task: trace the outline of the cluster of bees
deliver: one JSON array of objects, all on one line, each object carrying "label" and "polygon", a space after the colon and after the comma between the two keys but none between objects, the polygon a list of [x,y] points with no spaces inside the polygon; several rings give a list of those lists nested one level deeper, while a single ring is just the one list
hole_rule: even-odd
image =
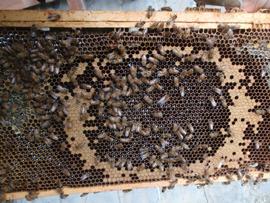
[{"label": "cluster of bees", "polygon": [[[78,103],[80,107],[80,121],[85,122],[89,117],[88,106],[95,107],[98,111],[97,116],[105,118],[104,125],[109,132],[102,132],[97,135],[97,142],[115,142],[114,149],[121,150],[137,136],[147,137],[157,133],[161,134],[158,143],[154,147],[158,154],[153,155],[147,147],[140,148],[139,153],[140,159],[147,162],[151,169],[158,169],[166,172],[171,185],[167,188],[172,189],[177,182],[177,178],[169,172],[175,163],[180,163],[181,168],[188,171],[188,162],[181,153],[191,149],[188,143],[195,136],[195,128],[191,122],[174,123],[168,127],[169,131],[164,133],[160,126],[154,124],[146,127],[142,122],[132,121],[125,114],[126,110],[131,109],[138,111],[144,108],[155,106],[155,111],[150,114],[153,119],[164,119],[163,109],[167,107],[173,98],[169,93],[164,92],[164,88],[160,81],[172,76],[174,88],[178,89],[180,97],[185,99],[188,89],[182,81],[190,77],[195,77],[198,85],[209,79],[203,67],[199,65],[180,71],[176,66],[157,70],[160,63],[166,60],[166,56],[169,52],[182,62],[193,62],[196,58],[193,54],[185,55],[176,46],[170,51],[164,49],[162,45],[157,45],[157,50],[150,56],[143,54],[140,59],[141,66],[129,64],[127,76],[120,76],[111,71],[109,85],[103,88],[97,89],[86,83],[79,83],[76,77],[73,77],[76,68],[69,70],[68,77],[74,86],[86,91],[74,95],[75,99],[83,98],[84,102]],[[2,70],[4,79],[0,81],[5,86],[0,93],[0,113],[2,125],[10,125],[7,118],[8,112],[15,112],[19,109],[10,99],[13,94],[22,94],[28,106],[32,107],[38,116],[39,124],[38,128],[29,128],[25,134],[26,139],[30,142],[42,142],[49,146],[55,141],[60,140],[55,130],[52,123],[64,123],[66,128],[71,130],[74,126],[68,117],[69,113],[66,101],[61,99],[60,95],[66,95],[71,91],[63,85],[49,86],[44,92],[44,86],[52,76],[59,75],[64,65],[71,64],[78,57],[86,61],[92,61],[95,57],[92,53],[80,54],[77,47],[78,43],[76,39],[70,38],[60,41],[54,36],[47,34],[45,38],[39,37],[37,28],[32,27],[31,35],[27,43],[18,43],[8,44],[0,49],[0,63]],[[179,38],[188,38],[196,28],[180,29],[174,23],[178,16],[173,14],[167,22],[155,22],[148,28],[144,28],[145,22],[141,21],[136,24],[135,29],[130,29],[130,33],[135,36],[147,36],[148,30],[153,30],[159,33],[166,27],[170,27]],[[109,34],[114,43],[110,47],[110,51],[105,57],[110,63],[117,64],[122,62],[126,54],[126,50],[120,39],[124,33],[120,30]],[[211,91],[213,96],[208,97],[209,106],[214,109],[220,104],[224,109],[228,106],[221,87],[212,87]],[[110,163],[112,167],[124,168],[129,171],[134,169],[132,160],[124,159],[119,159],[106,155],[105,159]],[[213,59],[216,38],[207,38],[202,32],[200,36],[208,47],[207,54],[208,60]],[[236,27],[225,25],[219,25],[218,28],[228,40],[233,38]],[[209,138],[215,138],[221,135],[216,129],[214,120],[208,119]],[[131,106],[124,99],[143,93],[143,97]],[[106,77],[100,68],[94,67],[93,72],[97,80],[102,80]],[[7,185],[6,168],[0,171],[2,189]],[[207,185],[212,182],[206,170],[201,176]],[[38,192],[32,191],[26,197],[29,201],[38,197]],[[256,109],[256,113],[261,115],[270,114],[270,109]],[[225,77],[221,69],[216,72],[220,83],[224,81]],[[52,14],[47,18],[51,21],[58,21],[62,16]],[[58,191],[62,199],[67,196],[63,191],[63,186],[60,182]],[[170,137],[174,137],[179,141],[178,145],[170,146]],[[146,15],[147,19],[152,17],[154,9],[149,7]],[[161,96],[157,99],[150,96],[154,92],[162,92]],[[59,148],[62,152],[67,149],[67,143],[61,143]],[[71,176],[71,172],[66,168],[61,172],[67,177]],[[87,172],[80,177],[80,181],[84,181],[90,177]],[[199,144],[195,148],[211,148],[206,144]],[[136,167],[138,171],[143,170],[147,167],[143,164]],[[244,176],[241,170],[237,172],[240,180]],[[258,182],[264,178],[261,173],[257,178]],[[172,11],[168,7],[160,9],[166,11]],[[261,143],[257,142],[255,147],[259,148]],[[229,127],[226,134],[232,134]],[[262,78],[267,74],[263,69]],[[232,178],[228,174],[228,184]],[[83,192],[82,196],[88,194]]]}]

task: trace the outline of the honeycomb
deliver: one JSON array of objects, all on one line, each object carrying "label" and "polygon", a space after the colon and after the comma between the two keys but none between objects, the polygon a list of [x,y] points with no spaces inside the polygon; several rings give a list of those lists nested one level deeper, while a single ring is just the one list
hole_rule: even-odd
[{"label": "honeycomb", "polygon": [[223,175],[230,181],[234,179],[232,175],[236,175],[240,179],[248,179],[250,171],[269,172],[270,142],[269,35],[270,31],[266,29],[243,29],[222,25],[214,29],[179,28],[173,26],[169,28],[156,25],[148,29],[60,29],[40,30],[36,28],[0,28],[0,54],[1,72],[0,103],[1,107],[0,140],[0,169],[1,191],[5,193],[25,191],[31,192],[69,187],[91,187],[132,183],[153,182],[163,180],[174,182],[179,178],[185,179],[187,184],[200,180],[206,184]]}]

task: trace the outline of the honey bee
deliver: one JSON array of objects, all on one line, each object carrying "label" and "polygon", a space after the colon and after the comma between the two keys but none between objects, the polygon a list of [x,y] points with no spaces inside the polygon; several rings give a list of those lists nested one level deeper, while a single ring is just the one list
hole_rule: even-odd
[{"label": "honey bee", "polygon": [[208,59],[213,59],[215,53],[214,49],[210,49],[207,54]]},{"label": "honey bee", "polygon": [[211,131],[214,129],[214,124],[212,119],[208,119],[208,124],[210,132]]},{"label": "honey bee", "polygon": [[163,106],[170,100],[170,96],[166,94],[166,95],[163,96],[163,97],[158,100],[157,104],[162,107]]},{"label": "honey bee", "polygon": [[37,191],[30,191],[25,197],[27,201],[32,201],[38,198],[39,192]]},{"label": "honey bee", "polygon": [[50,13],[47,18],[48,21],[57,21],[62,17],[58,14],[54,13]]},{"label": "honey bee", "polygon": [[191,148],[186,144],[187,143],[181,142],[181,147],[182,145],[183,149],[188,150]]},{"label": "honey bee", "polygon": [[146,55],[142,55],[141,61],[143,66],[146,66],[147,64],[147,59]]},{"label": "honey bee", "polygon": [[149,157],[149,153],[147,149],[145,148],[141,148],[140,151],[140,158],[143,160],[147,159]]},{"label": "honey bee", "polygon": [[222,90],[216,87],[214,87],[213,91],[214,89],[214,93],[215,91],[218,95],[222,95]]},{"label": "honey bee", "polygon": [[177,49],[179,48],[176,48],[172,49],[173,54],[180,58],[184,57],[183,56],[183,55],[180,50]]},{"label": "honey bee", "polygon": [[167,6],[164,6],[163,8],[162,6],[160,10],[163,11],[172,11],[172,8]]},{"label": "honey bee", "polygon": [[217,104],[213,97],[211,96],[210,95],[209,100],[211,104],[211,106],[215,108],[217,105]]},{"label": "honey bee", "polygon": [[138,132],[142,135],[145,136],[149,136],[151,132],[151,128],[145,128],[143,129],[142,129]]},{"label": "honey bee", "polygon": [[53,133],[52,132],[49,136],[51,139],[57,141],[59,139],[57,135]]},{"label": "honey bee", "polygon": [[186,135],[187,133],[187,132],[184,128],[183,129],[180,125],[178,129],[179,131],[182,135]]},{"label": "honey bee", "polygon": [[200,83],[208,78],[207,77],[204,73],[202,74],[198,77],[197,81]]},{"label": "honey bee", "polygon": [[150,18],[151,18],[155,10],[152,6],[149,6],[147,9],[146,17],[149,19]]},{"label": "honey bee", "polygon": [[161,45],[158,47],[158,49],[159,51],[162,56],[166,55],[166,52]]},{"label": "honey bee", "polygon": [[175,87],[179,87],[180,83],[180,81],[178,77],[174,77],[174,85]]},{"label": "honey bee", "polygon": [[52,140],[46,137],[44,137],[44,143],[49,146],[52,144]]},{"label": "honey bee", "polygon": [[256,151],[257,150],[260,148],[261,144],[258,140],[255,140],[254,143]]},{"label": "honey bee", "polygon": [[68,91],[68,89],[63,87],[60,85],[58,85],[56,89],[61,93],[67,93]]},{"label": "honey bee", "polygon": [[159,77],[168,76],[168,70],[165,68],[164,68],[160,71],[158,71],[157,76]]},{"label": "honey bee", "polygon": [[42,127],[40,128],[46,129],[44,128],[48,128],[51,124],[49,120],[44,121],[43,124],[42,122],[40,126]]},{"label": "honey bee", "polygon": [[87,108],[86,103],[84,103],[81,105],[80,112],[80,119],[83,120],[86,118],[87,114]]},{"label": "honey bee", "polygon": [[82,89],[89,90],[93,89],[92,88],[92,86],[88,84],[84,83],[80,85]]},{"label": "honey bee", "polygon": [[68,147],[67,146],[64,142],[62,143],[61,143],[60,147],[60,151],[66,151],[64,150]]},{"label": "honey bee", "polygon": [[185,90],[184,86],[180,86],[180,96],[183,97],[185,96]]},{"label": "honey bee", "polygon": [[185,140],[187,140],[187,141],[192,139],[193,138],[193,134],[191,133],[192,134],[187,134],[189,135],[185,136]]},{"label": "honey bee", "polygon": [[266,113],[266,111],[262,109],[256,109],[255,112],[257,115],[265,115]]},{"label": "honey bee", "polygon": [[120,150],[124,148],[124,145],[121,143],[119,143],[115,145],[115,149],[118,150]]},{"label": "honey bee", "polygon": [[259,173],[254,182],[254,186],[255,185],[259,183],[262,182],[264,175],[264,173]]},{"label": "honey bee", "polygon": [[82,57],[84,60],[90,60],[94,59],[94,55],[89,53],[85,53],[87,54],[83,54]]},{"label": "honey bee", "polygon": [[[153,57],[160,61],[164,61],[165,59],[165,57],[164,56],[154,52],[153,55]],[[156,63],[155,62],[155,64],[156,64]]]},{"label": "honey bee", "polygon": [[90,193],[83,193],[79,196],[82,197],[84,197],[88,195]]},{"label": "honey bee", "polygon": [[63,167],[62,172],[65,176],[70,177],[71,175],[71,174],[68,169],[64,168]]},{"label": "honey bee", "polygon": [[206,44],[207,44],[209,48],[213,48],[216,42],[216,39],[214,38],[207,38],[206,40]]},{"label": "honey bee", "polygon": [[83,174],[80,178],[80,181],[84,181],[90,177],[90,174],[88,173]]},{"label": "honey bee", "polygon": [[153,100],[147,95],[146,94],[143,98],[143,99],[146,103],[150,105],[153,104]]},{"label": "honey bee", "polygon": [[215,138],[219,136],[219,132],[212,132],[208,135],[212,138]]},{"label": "honey bee", "polygon": [[159,111],[160,112],[153,112],[153,114],[152,114],[154,118],[163,118],[163,113]]},{"label": "honey bee", "polygon": [[103,79],[104,77],[102,71],[98,68],[94,68],[95,75],[100,79]]},{"label": "honey bee", "polygon": [[169,74],[175,75],[179,73],[179,71],[175,68],[169,68],[168,70]]},{"label": "honey bee", "polygon": [[156,133],[160,131],[159,127],[157,125],[153,125],[152,128],[153,132],[155,132]]},{"label": "honey bee", "polygon": [[54,102],[50,110],[51,114],[52,113],[56,111],[58,106],[58,102]]},{"label": "honey bee", "polygon": [[218,72],[217,75],[219,78],[220,82],[224,82],[225,78],[224,74],[222,72]]},{"label": "honey bee", "polygon": [[131,140],[131,138],[120,138],[120,141],[123,143],[129,143]]},{"label": "honey bee", "polygon": [[126,190],[122,190],[122,192],[127,193],[132,191],[132,189],[124,189]]},{"label": "honey bee", "polygon": [[190,133],[194,133],[194,128],[191,123],[188,123],[187,126],[190,132]]},{"label": "honey bee", "polygon": [[159,61],[155,58],[153,57],[149,57],[148,60],[152,63],[156,65],[158,65]]},{"label": "honey bee", "polygon": [[198,74],[203,74],[204,72],[203,68],[202,68],[197,65],[196,64],[193,68],[195,72],[200,73]]},{"label": "honey bee", "polygon": [[140,28],[141,28],[145,25],[145,21],[139,21],[141,22],[137,22],[135,25],[135,27]]}]

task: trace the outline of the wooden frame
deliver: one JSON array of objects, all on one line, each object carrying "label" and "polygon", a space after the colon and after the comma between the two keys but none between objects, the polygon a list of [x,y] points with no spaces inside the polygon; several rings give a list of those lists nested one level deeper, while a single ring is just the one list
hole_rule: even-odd
[{"label": "wooden frame", "polygon": [[[0,26],[21,27],[29,27],[34,24],[39,27],[96,27],[100,28],[105,27],[132,27],[139,21],[146,21],[145,27],[148,27],[152,22],[159,21],[167,21],[174,12],[156,11],[150,19],[146,18],[146,12],[133,12],[111,11],[61,11],[49,10],[45,11],[27,10],[22,10],[20,11],[0,11]],[[174,23],[182,27],[186,27],[190,26],[208,28],[216,28],[217,24],[222,23],[227,23],[237,25],[243,28],[270,28],[270,14],[266,13],[241,13],[243,12],[233,13],[207,12],[203,12],[187,11],[189,12],[177,13],[177,18]],[[55,22],[51,22],[47,20],[48,15],[54,13],[60,14],[61,18]]]},{"label": "wooden frame", "polygon": [[[67,28],[82,27],[96,28],[111,27],[132,27],[139,21],[146,21],[145,27],[147,27],[152,23],[158,21],[162,21],[166,22],[174,12],[155,12],[153,16],[150,19],[146,18],[146,12],[131,12],[109,11],[49,11],[36,11],[29,10],[25,11],[0,11],[0,27],[30,27],[35,24],[38,27],[63,27]],[[191,26],[201,28],[216,28],[218,24],[223,23],[231,24],[239,26],[241,28],[270,28],[270,14],[266,13],[230,13],[208,12],[199,12],[189,11],[182,13],[177,13],[177,18],[175,22],[178,26],[185,27],[189,27]],[[113,190],[121,190],[135,188],[153,187],[153,182],[143,182],[141,183],[131,183],[115,185],[76,188],[64,187],[63,190],[65,194],[106,191]],[[4,194],[6,199],[17,199],[24,198],[27,193],[25,192],[15,192],[13,193]],[[61,18],[55,22],[51,22],[47,20],[48,15],[53,13],[60,14]],[[49,190],[47,191],[40,191],[39,196],[57,195],[56,190]],[[168,181],[158,181],[154,183],[155,187],[169,186]],[[220,177],[214,180],[216,182],[226,181],[226,177]],[[177,184],[185,184],[185,179],[179,179]],[[263,177],[268,178],[270,177],[270,172]],[[258,175],[258,172],[253,172],[254,177]]]}]

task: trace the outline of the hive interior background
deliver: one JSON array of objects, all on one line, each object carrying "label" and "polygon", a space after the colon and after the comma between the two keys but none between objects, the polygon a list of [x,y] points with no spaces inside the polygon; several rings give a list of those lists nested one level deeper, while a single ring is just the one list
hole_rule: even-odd
[{"label": "hive interior background", "polygon": [[[25,102],[23,95],[15,94],[8,102],[15,103],[20,107],[14,112],[8,113],[7,122],[0,124],[0,167],[8,169],[8,174],[2,175],[2,190],[9,192],[53,189],[59,187],[59,181],[65,186],[74,187],[107,185],[164,180],[169,180],[171,174],[190,180],[200,179],[207,169],[212,177],[236,172],[239,168],[244,171],[253,170],[268,171],[270,137],[269,136],[270,124],[269,115],[257,115],[254,111],[258,109],[265,109],[270,108],[268,74],[262,78],[262,69],[268,71],[269,57],[268,45],[269,41],[269,30],[255,29],[242,30],[238,29],[234,30],[234,37],[229,39],[223,33],[216,29],[201,29],[192,31],[187,37],[179,36],[170,29],[166,29],[161,32],[151,31],[145,36],[134,36],[126,30],[117,42],[125,47],[126,53],[121,62],[116,63],[111,62],[105,57],[111,52],[109,47],[115,43],[110,34],[113,30],[107,29],[82,29],[78,32],[71,29],[52,29],[48,32],[38,31],[39,36],[51,35],[57,37],[53,42],[56,47],[59,41],[75,37],[78,41],[78,51],[75,56],[74,62],[61,67],[58,75],[51,75],[47,82],[44,82],[42,91],[48,93],[49,88],[59,94],[60,98],[70,104],[69,115],[63,120],[51,124],[59,139],[52,142],[50,146],[40,142],[30,142],[26,137],[30,129],[40,128],[39,119],[34,107],[29,103]],[[146,85],[139,85],[140,91],[135,95],[120,98],[128,104],[122,113],[131,122],[141,122],[144,128],[151,127],[155,123],[162,131],[145,136],[134,133],[132,140],[128,143],[123,143],[123,149],[116,149],[116,145],[120,143],[119,138],[113,135],[113,130],[103,125],[108,116],[106,109],[100,117],[97,106],[90,106],[87,110],[88,116],[85,121],[79,121],[80,107],[81,103],[76,100],[76,93],[83,90],[79,87],[75,87],[66,77],[70,70],[75,69],[76,80],[79,84],[88,84],[95,88],[97,93],[102,88],[110,86],[112,69],[117,76],[127,76],[132,65],[138,67],[142,66],[141,57],[144,53],[148,58],[153,56],[153,52],[157,51],[160,44],[166,51],[165,60],[159,62],[150,79],[157,78],[157,72],[165,68],[176,67],[179,71],[188,70],[197,65],[203,68],[207,79],[201,82],[197,81],[199,74],[195,73],[181,80],[180,84],[185,86],[185,97],[180,97],[180,89],[174,86],[173,75],[161,77],[159,83],[164,89],[146,93]],[[187,123],[191,123],[195,131],[192,138],[184,142],[191,148],[180,152],[186,161],[185,168],[180,160],[170,164],[163,164],[164,170],[157,167],[152,168],[150,158],[142,160],[140,150],[147,148],[150,155],[155,155],[157,160],[161,155],[154,146],[160,144],[160,140],[164,133],[172,133],[172,123],[177,123],[188,131]],[[31,39],[31,29],[25,28],[0,28],[0,43],[1,47],[17,42],[24,43]],[[167,142],[164,151],[168,152],[173,146],[178,146],[182,143],[176,135],[166,138]],[[208,59],[206,55],[209,48],[201,34],[207,38],[215,38],[214,53],[212,58]],[[152,105],[145,104],[140,110],[134,110],[133,105],[141,101],[147,93],[154,100]],[[220,132],[218,137],[213,138],[209,137],[208,119],[214,120],[214,131]],[[221,88],[227,103],[227,108],[221,105],[220,96],[213,91],[214,87]],[[132,165],[132,169],[128,169],[127,163],[120,166],[112,166],[112,159],[116,161],[129,160]],[[170,99],[162,108],[157,104],[158,100],[166,94],[170,95]],[[104,79],[98,79],[93,71],[96,66],[104,73]],[[112,141],[97,138],[103,131],[112,136]],[[59,93],[56,89],[58,85],[68,88],[69,92],[65,94]],[[68,116],[73,122],[73,128],[67,129],[64,124]],[[171,50],[177,47],[183,55],[182,59],[175,56]],[[163,118],[154,118],[150,115],[157,110],[163,112]],[[86,53],[94,54],[94,59],[86,60],[80,57]],[[212,107],[209,101],[209,95],[213,97],[217,103],[216,108]],[[8,73],[1,73],[2,84],[4,84]],[[255,162],[260,164],[254,169],[246,167]],[[62,143],[67,143],[67,148],[63,151],[59,150]],[[225,77],[223,82],[218,78],[221,71]],[[68,169],[70,176],[64,174],[62,169]],[[259,150],[254,148],[256,142],[260,142]],[[47,129],[42,129],[42,135],[46,137]],[[190,55],[195,56],[193,61],[187,59]],[[84,174],[89,174],[88,178],[81,180]],[[10,88],[3,85],[0,89]],[[218,167],[221,161],[223,165]]]}]

